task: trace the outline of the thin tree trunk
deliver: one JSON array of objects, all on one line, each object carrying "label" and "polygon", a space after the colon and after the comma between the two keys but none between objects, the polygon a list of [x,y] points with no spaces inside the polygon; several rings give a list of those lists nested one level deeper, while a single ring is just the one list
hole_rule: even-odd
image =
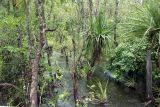
[{"label": "thin tree trunk", "polygon": [[16,16],[17,4],[17,0],[12,0],[12,4],[13,8],[14,16]]},{"label": "thin tree trunk", "polygon": [[17,40],[18,42],[18,47],[21,48],[23,47],[22,40],[22,33],[19,26],[17,26],[17,30],[18,36]]},{"label": "thin tree trunk", "polygon": [[32,69],[32,79],[31,88],[30,97],[31,103],[31,107],[38,107],[39,104],[38,103],[37,89],[38,87],[38,75],[39,67],[39,63],[41,56],[41,50],[38,49],[36,55],[36,56],[33,62]]},{"label": "thin tree trunk", "polygon": [[10,0],[8,0],[7,3],[7,10],[9,16],[10,13]]},{"label": "thin tree trunk", "polygon": [[96,0],[96,4],[95,9],[96,7],[95,12],[95,16],[97,16],[99,12],[99,2],[101,1],[97,0]]},{"label": "thin tree trunk", "polygon": [[69,60],[68,56],[67,47],[64,51],[66,52],[64,52],[65,54],[66,66],[67,68],[69,65]]},{"label": "thin tree trunk", "polygon": [[4,2],[5,4],[4,0],[1,1],[2,13],[3,18],[5,16],[4,7]]},{"label": "thin tree trunk", "polygon": [[[26,30],[28,42],[28,44],[29,50],[28,48],[29,56],[29,64],[32,65],[33,65],[33,53],[32,55],[33,49],[31,48],[35,45],[34,44],[33,42],[35,41],[32,41],[31,37],[30,22],[30,16],[31,18],[30,13],[30,0],[26,0],[24,1],[25,7],[26,12],[25,10],[26,20]],[[26,78],[25,85],[26,89],[25,92],[25,96],[27,100],[26,105],[30,106],[29,105],[29,101],[28,103],[30,97],[29,96],[30,92],[29,94],[29,91],[31,87],[30,86],[30,82],[31,78],[27,78],[30,77],[31,73],[32,72],[27,72],[26,74],[27,80]],[[30,68],[27,70],[30,71]]]},{"label": "thin tree trunk", "polygon": [[50,46],[48,46],[48,42],[46,38],[46,41],[47,53],[48,65],[51,66],[51,62],[50,57],[52,54],[52,47]]},{"label": "thin tree trunk", "polygon": [[72,39],[73,49],[73,64],[72,71],[73,85],[73,93],[74,97],[75,107],[77,106],[78,92],[78,83],[77,79],[76,66],[76,44],[74,38]]},{"label": "thin tree trunk", "polygon": [[29,0],[25,0],[26,12],[26,28],[28,39],[29,53],[29,60],[31,65],[33,61],[32,60],[32,53],[33,49],[32,51],[33,44],[31,39],[31,35],[30,24],[30,1]]},{"label": "thin tree trunk", "polygon": [[92,0],[89,0],[89,15],[91,16],[89,16],[92,20],[93,8],[93,4]]},{"label": "thin tree trunk", "polygon": [[160,70],[160,52],[158,52],[158,66]]},{"label": "thin tree trunk", "polygon": [[53,8],[53,3],[54,5],[53,0],[50,0],[51,2],[50,12],[48,14],[48,20],[50,20],[51,15]]},{"label": "thin tree trunk", "polygon": [[42,0],[34,0],[36,1],[36,5],[37,11],[40,25],[39,26],[40,33],[39,38],[39,46],[37,50],[36,55],[33,62],[32,67],[32,77],[31,88],[30,97],[31,107],[37,107],[39,106],[37,92],[38,92],[37,88],[38,90],[38,79],[39,63],[41,57],[42,49],[43,45],[44,47],[45,39],[44,41],[45,33],[45,26],[46,28],[45,22],[44,9],[44,5],[43,7],[44,1]]},{"label": "thin tree trunk", "polygon": [[118,45],[117,40],[117,30],[118,16],[118,11],[119,1],[117,0],[115,0],[115,10],[114,17],[115,23],[113,31],[114,29],[114,43],[116,47]]},{"label": "thin tree trunk", "polygon": [[146,76],[146,87],[147,97],[149,100],[153,99],[152,86],[152,65],[151,54],[151,50],[148,50],[147,53],[147,58],[146,71],[147,69]]}]

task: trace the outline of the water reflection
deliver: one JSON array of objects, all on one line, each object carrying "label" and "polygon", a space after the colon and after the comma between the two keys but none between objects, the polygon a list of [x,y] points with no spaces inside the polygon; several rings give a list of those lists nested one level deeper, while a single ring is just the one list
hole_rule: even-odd
[{"label": "water reflection", "polygon": [[[89,107],[145,107],[144,104],[143,100],[142,102],[140,96],[133,90],[131,90],[127,88],[121,86],[117,84],[113,81],[109,81],[109,85],[108,85],[110,97],[108,105],[98,105],[88,104]],[[64,100],[59,100],[58,103],[58,107],[74,107],[73,96],[72,91],[72,80],[70,74],[70,72],[66,69],[65,68],[65,60],[62,60],[59,54],[55,53],[57,54],[52,56],[57,56],[52,59],[54,62],[55,58],[61,59],[58,61],[56,60],[58,65],[64,70],[63,75],[64,75],[62,79],[63,87],[58,90],[60,92],[57,94],[61,94],[65,92],[63,91],[67,91],[69,94],[68,98]],[[92,81],[94,84],[97,77],[101,82],[105,83],[108,80],[102,72],[98,71],[98,74],[96,74],[96,77],[90,79],[92,80],[88,81],[85,79],[83,79],[79,80],[79,93],[81,97],[88,95],[89,90],[87,86],[88,85],[92,84]]]},{"label": "water reflection", "polygon": [[[121,86],[120,86],[112,81],[109,81],[108,90],[109,90],[109,94],[110,98],[109,99],[109,103],[106,105],[96,105],[90,104],[89,107],[145,107],[143,102],[141,100],[140,96],[133,90],[127,89],[129,88],[125,88]],[[98,79],[103,83],[106,81],[105,79],[101,77],[101,78],[96,77],[95,79],[95,77],[90,80],[92,82],[88,84],[96,83],[95,82],[95,80]]]}]

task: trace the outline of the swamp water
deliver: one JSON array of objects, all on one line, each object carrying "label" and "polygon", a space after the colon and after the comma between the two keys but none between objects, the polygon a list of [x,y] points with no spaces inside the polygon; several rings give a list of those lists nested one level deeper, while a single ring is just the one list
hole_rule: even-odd
[{"label": "swamp water", "polygon": [[[88,106],[91,107],[145,107],[144,102],[142,102],[140,96],[133,90],[131,90],[127,88],[123,87],[119,85],[113,81],[109,81],[108,88],[109,92],[109,96],[110,96],[108,104],[106,106],[102,105],[90,104],[89,102]],[[59,95],[58,102],[58,107],[74,107],[73,92],[72,80],[71,76],[71,72],[66,69],[65,66],[65,60],[60,54],[55,52],[53,55],[52,60],[52,61],[56,61],[56,64],[60,67],[62,72],[63,72],[63,77],[61,81],[61,82],[63,85],[63,87],[57,89],[58,91],[58,97]],[[89,82],[85,79],[80,79],[78,85],[79,96],[83,98],[88,95],[89,91],[89,88],[87,87],[88,83]],[[97,78],[103,83],[103,82],[107,82],[108,79],[102,71],[96,71],[100,73],[99,74],[94,76],[95,77],[91,78],[90,83],[91,83],[96,80],[94,79]],[[93,84],[96,85],[96,83]],[[63,95],[63,99],[62,97]]]}]

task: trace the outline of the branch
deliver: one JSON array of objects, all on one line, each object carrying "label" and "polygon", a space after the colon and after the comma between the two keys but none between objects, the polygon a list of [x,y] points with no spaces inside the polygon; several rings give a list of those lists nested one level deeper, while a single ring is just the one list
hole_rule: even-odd
[{"label": "branch", "polygon": [[12,87],[16,89],[18,89],[18,87],[12,84],[8,83],[1,83],[0,86],[8,86]]},{"label": "branch", "polygon": [[57,24],[56,28],[52,29],[49,28],[45,29],[45,32],[52,32],[57,30],[58,26]]},{"label": "branch", "polygon": [[152,100],[148,100],[150,101],[144,103],[145,105],[145,107],[149,105],[151,102],[152,104]]},{"label": "branch", "polygon": [[56,30],[57,29],[45,29],[45,32],[52,32]]},{"label": "branch", "polygon": [[160,28],[158,28],[151,30],[151,31],[155,32],[160,31]]}]

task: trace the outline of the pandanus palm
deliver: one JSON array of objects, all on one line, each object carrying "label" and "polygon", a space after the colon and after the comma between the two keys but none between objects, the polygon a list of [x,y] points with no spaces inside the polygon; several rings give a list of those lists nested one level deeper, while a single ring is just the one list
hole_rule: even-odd
[{"label": "pandanus palm", "polygon": [[133,18],[129,18],[129,22],[127,24],[126,22],[125,30],[128,34],[132,34],[138,37],[142,37],[142,36],[146,37],[148,42],[148,46],[147,51],[148,49],[147,56],[147,62],[146,66],[147,70],[146,75],[146,87],[147,97],[148,99],[152,99],[153,98],[152,87],[152,72],[151,74],[152,69],[151,54],[151,50],[158,49],[159,49],[160,33],[160,4],[159,0],[150,0],[143,6],[145,7],[141,6],[140,8],[136,8],[136,13],[131,17]]},{"label": "pandanus palm", "polygon": [[91,57],[90,64],[92,68],[94,66],[96,61],[100,58],[100,56],[105,48],[108,42],[107,43],[109,35],[109,34],[111,31],[110,27],[107,24],[106,18],[103,12],[99,12],[97,16],[95,16],[90,19],[89,32],[87,36],[86,47],[87,47],[86,51],[87,49],[87,55],[88,53]]},{"label": "pandanus palm", "polygon": [[125,30],[125,32],[133,34],[136,36],[140,37],[144,36],[147,37],[149,44],[150,42],[152,46],[158,44],[159,39],[160,25],[160,4],[159,0],[149,0],[149,2],[148,2],[143,6],[137,7],[136,10],[135,14],[129,18],[128,23],[126,23]]}]

